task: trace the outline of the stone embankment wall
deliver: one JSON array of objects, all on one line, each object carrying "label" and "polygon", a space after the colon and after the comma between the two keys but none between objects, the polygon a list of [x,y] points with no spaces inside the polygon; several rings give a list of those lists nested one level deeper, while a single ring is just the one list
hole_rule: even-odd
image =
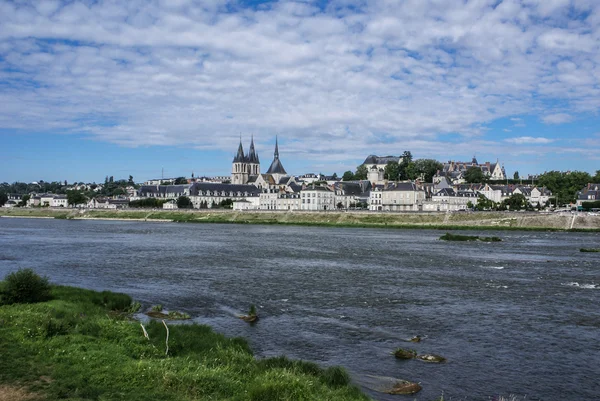
[{"label": "stone embankment wall", "polygon": [[77,219],[105,219],[161,221],[261,224],[284,224],[371,227],[399,227],[466,228],[533,229],[556,229],[560,230],[577,229],[589,229],[600,230],[600,216],[592,216],[585,213],[572,214],[566,213],[476,212],[434,213],[352,212],[311,212],[295,211],[291,212],[277,211],[250,211],[236,212],[229,210],[172,210],[174,211],[129,209],[121,210],[100,210],[0,208],[0,217],[17,217]]}]

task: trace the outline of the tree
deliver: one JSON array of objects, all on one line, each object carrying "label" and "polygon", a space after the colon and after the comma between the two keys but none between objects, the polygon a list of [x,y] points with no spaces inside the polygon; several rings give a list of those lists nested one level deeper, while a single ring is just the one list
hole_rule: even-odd
[{"label": "tree", "polygon": [[489,210],[493,209],[496,207],[495,202],[494,202],[483,195],[479,194],[478,198],[477,203],[475,206],[476,209],[480,211]]},{"label": "tree", "polygon": [[509,210],[517,210],[526,209],[530,207],[530,206],[525,196],[521,194],[513,194],[502,202]]},{"label": "tree", "polygon": [[223,208],[227,208],[229,209],[233,208],[233,200],[229,198],[222,200],[219,204],[219,206]]},{"label": "tree", "polygon": [[188,196],[180,196],[177,200],[177,204],[178,208],[183,209],[189,208],[193,208],[193,204]]},{"label": "tree", "polygon": [[415,163],[411,161],[405,166],[404,171],[404,175],[406,179],[413,180],[417,179],[420,175],[420,172],[419,172]]},{"label": "tree", "polygon": [[18,202],[16,206],[19,207],[23,207],[27,206],[27,204],[31,197],[29,194],[25,194],[27,195],[23,195],[21,201]]},{"label": "tree", "polygon": [[358,180],[366,180],[367,178],[368,171],[366,166],[363,164],[362,164],[358,166],[357,167],[355,174],[355,179]]},{"label": "tree", "polygon": [[398,174],[396,179],[405,180],[409,179],[409,174],[414,174],[414,168],[409,167],[412,162],[412,155],[410,151],[404,151],[401,157],[401,160],[398,166]]},{"label": "tree", "polygon": [[419,175],[422,175],[425,182],[431,183],[433,181],[433,177],[437,174],[437,172],[443,168],[443,164],[434,159],[418,159],[413,162]]},{"label": "tree", "polygon": [[341,210],[342,208],[343,210],[344,206],[342,202],[338,202],[336,206],[337,206],[337,208]]},{"label": "tree", "polygon": [[184,185],[188,183],[187,179],[184,177],[179,177],[175,179],[174,185]]},{"label": "tree", "polygon": [[8,200],[8,195],[6,193],[2,192],[0,192],[0,207],[4,205]]},{"label": "tree", "polygon": [[482,183],[486,181],[486,178],[484,174],[480,168],[476,167],[469,167],[465,173],[464,177],[467,183]]},{"label": "tree", "polygon": [[81,192],[73,190],[74,191],[67,191],[67,200],[69,205],[74,206],[81,204],[87,203],[87,199],[85,195]]},{"label": "tree", "polygon": [[571,172],[565,172],[551,171],[540,175],[537,185],[544,186],[550,190],[560,205],[567,204],[575,201],[576,193],[593,180],[589,173],[577,171]]},{"label": "tree", "polygon": [[592,178],[591,181],[594,183],[600,183],[600,170],[596,170],[595,174]]},{"label": "tree", "polygon": [[355,176],[353,172],[352,174],[352,171],[345,171],[342,177],[343,182],[344,181],[351,181],[355,180]]},{"label": "tree", "polygon": [[133,178],[133,177],[134,176],[130,175],[129,174],[128,185],[133,186],[135,184]]},{"label": "tree", "polygon": [[384,179],[388,179],[389,180],[394,181],[398,180],[399,176],[399,164],[391,161],[386,164],[384,171]]},{"label": "tree", "polygon": [[338,180],[338,178],[337,173],[334,172],[332,176],[333,181],[334,180]]},{"label": "tree", "polygon": [[519,180],[520,176],[519,178],[519,172],[517,171],[515,171],[513,177],[514,180]]}]

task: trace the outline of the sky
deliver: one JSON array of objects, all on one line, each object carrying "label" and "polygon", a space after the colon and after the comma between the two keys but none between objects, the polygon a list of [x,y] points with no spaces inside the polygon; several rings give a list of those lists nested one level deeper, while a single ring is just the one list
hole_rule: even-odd
[{"label": "sky", "polygon": [[521,176],[555,170],[597,171],[600,165],[600,0],[378,0],[298,1],[150,0],[14,1],[0,0],[0,182],[55,180],[103,182],[105,177],[126,178],[131,174],[137,182],[160,177],[229,175],[241,136],[246,151],[253,136],[264,173],[272,160],[277,135],[281,160],[289,174],[320,173],[340,175],[362,163],[368,155],[399,155],[409,150],[415,158],[468,161],[475,155],[479,161],[501,162],[510,176],[517,170]]}]

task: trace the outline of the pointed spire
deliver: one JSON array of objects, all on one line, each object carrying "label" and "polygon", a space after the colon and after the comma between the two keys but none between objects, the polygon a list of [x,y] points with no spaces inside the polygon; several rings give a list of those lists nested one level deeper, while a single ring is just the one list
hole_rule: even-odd
[{"label": "pointed spire", "polygon": [[241,133],[240,135],[240,141],[237,153],[233,161],[235,163],[240,162],[244,162],[245,160],[245,158],[242,144],[241,137]]},{"label": "pointed spire", "polygon": [[250,148],[248,156],[248,161],[251,163],[259,164],[259,159],[256,153],[253,139],[253,135],[252,134]]},{"label": "pointed spire", "polygon": [[278,139],[276,134],[276,142],[274,156],[275,159],[279,159],[278,143]]}]

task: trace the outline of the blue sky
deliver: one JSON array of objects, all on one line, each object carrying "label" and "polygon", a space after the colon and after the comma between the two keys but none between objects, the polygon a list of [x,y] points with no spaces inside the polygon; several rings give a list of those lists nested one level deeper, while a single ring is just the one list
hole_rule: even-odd
[{"label": "blue sky", "polygon": [[228,175],[241,133],[246,150],[253,134],[264,172],[272,159],[275,134],[279,137],[282,162],[290,174],[342,172],[355,169],[368,154],[397,155],[409,149],[415,158],[433,158],[443,161],[476,159],[503,163],[508,173],[535,174],[553,170],[580,170],[592,173],[600,168],[600,2],[593,0],[486,0],[451,2],[435,0],[383,1],[257,1],[195,0],[67,1],[0,1],[0,181],[58,180],[100,182],[108,175],[126,179],[131,173],[137,181],[164,176]]}]

